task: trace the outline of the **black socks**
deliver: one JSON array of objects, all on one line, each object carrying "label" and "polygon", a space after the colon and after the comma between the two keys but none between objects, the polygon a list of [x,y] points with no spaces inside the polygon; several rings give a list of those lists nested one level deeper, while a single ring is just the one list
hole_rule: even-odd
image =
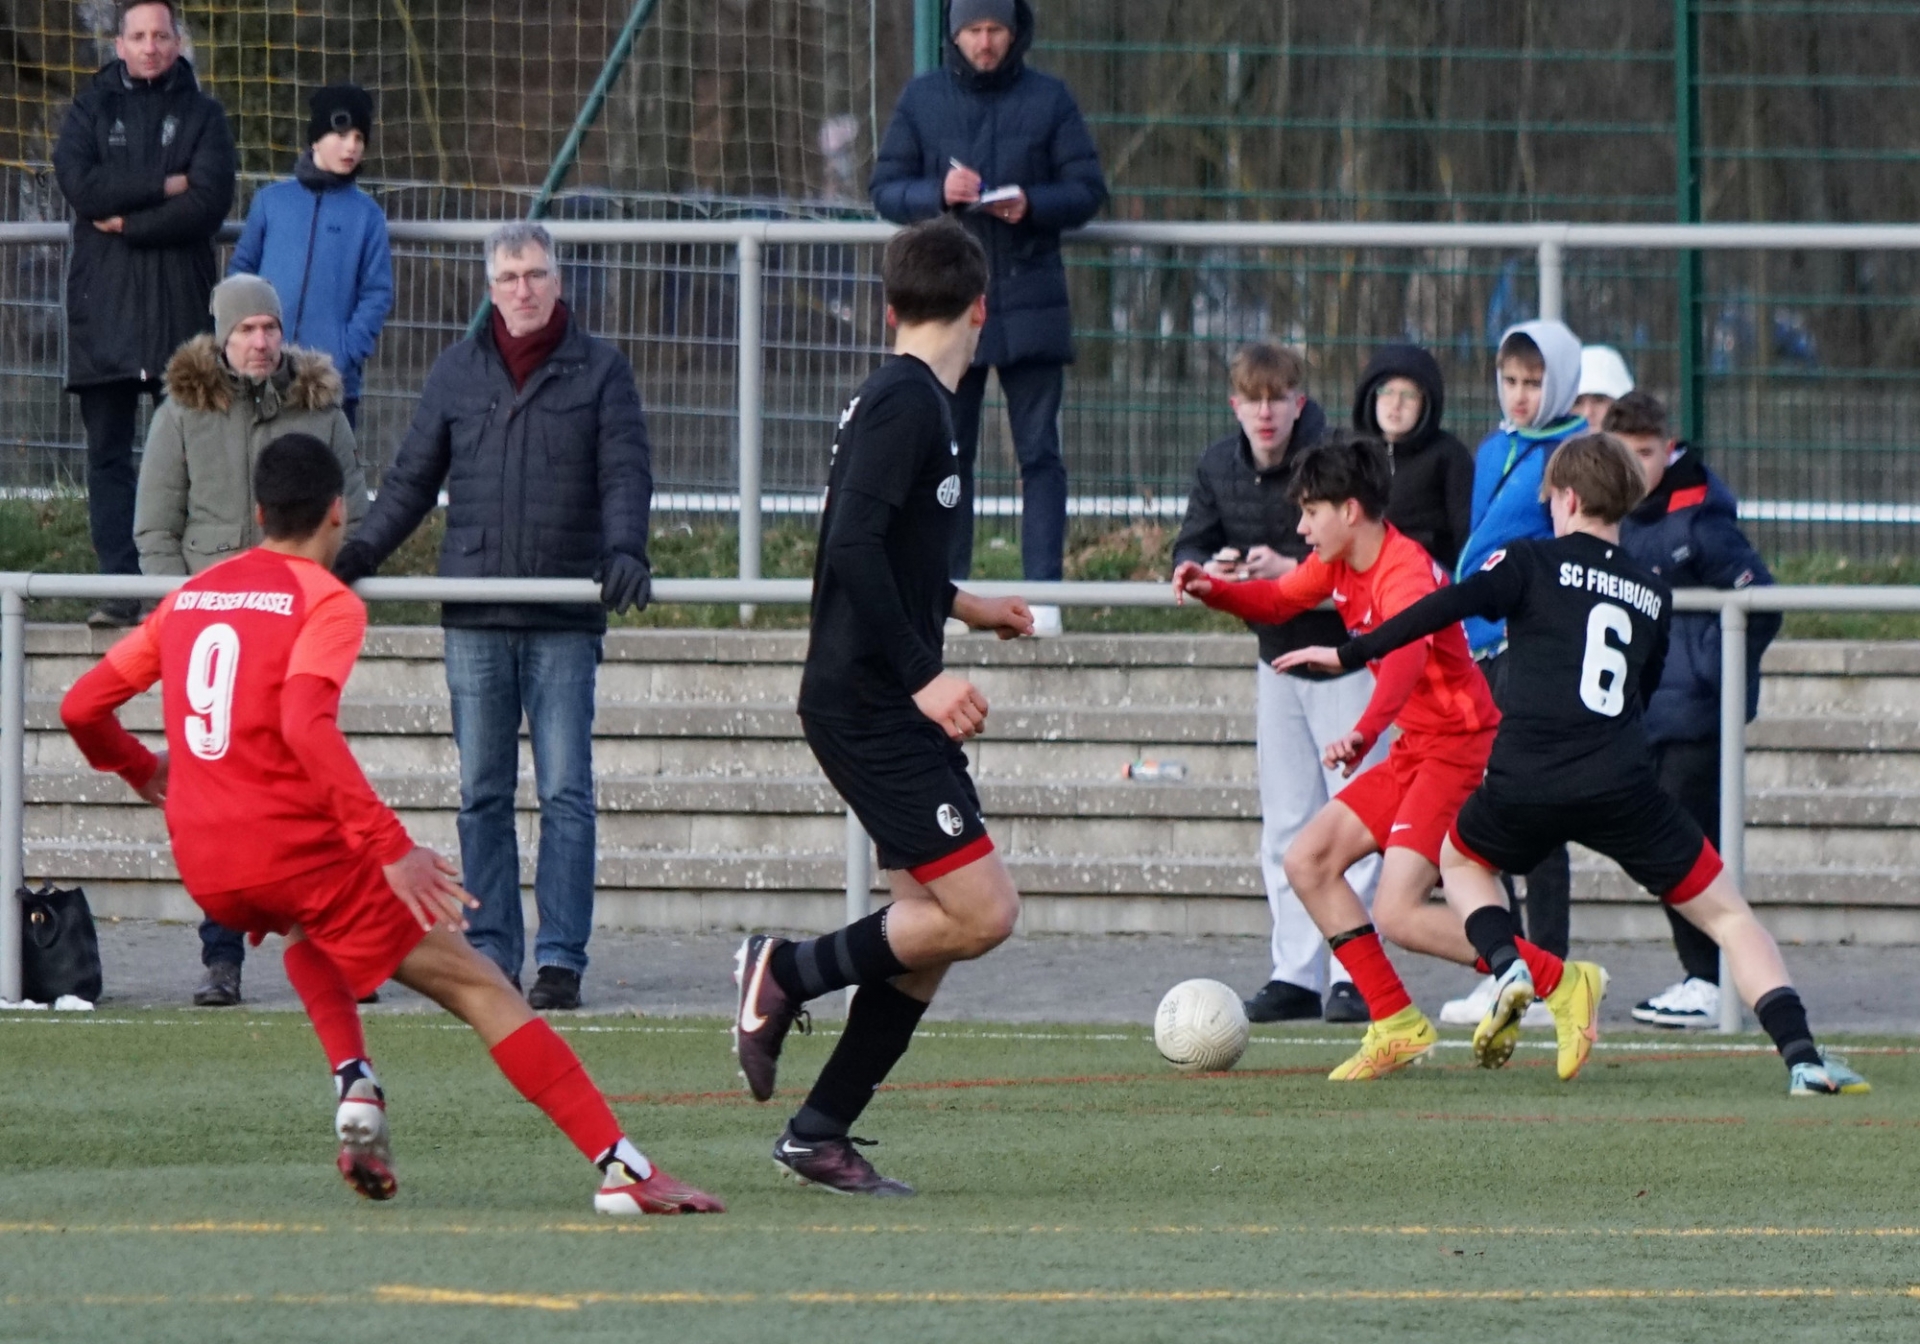
[{"label": "black socks", "polygon": [[801,1109],[792,1120],[794,1135],[804,1139],[843,1138],[905,1051],[928,1005],[883,982],[863,984],[854,997],[844,1032]]},{"label": "black socks", "polygon": [[886,940],[885,927],[889,909],[885,908],[830,934],[804,941],[784,943],[773,951],[768,968],[778,985],[793,999],[804,1001],[850,985],[871,986],[905,973],[907,968],[894,956]]},{"label": "black socks", "polygon": [[1501,976],[1519,956],[1516,942],[1517,932],[1511,912],[1499,906],[1488,906],[1476,910],[1464,920],[1466,936],[1494,976]]},{"label": "black socks", "polygon": [[[1790,986],[1782,986],[1761,997],[1753,1006],[1756,1016],[1788,1067],[1803,1063],[1819,1065],[1822,1061],[1814,1042],[1803,1004],[1796,990]],[[1731,986],[1723,988],[1723,992],[1732,992]]]}]

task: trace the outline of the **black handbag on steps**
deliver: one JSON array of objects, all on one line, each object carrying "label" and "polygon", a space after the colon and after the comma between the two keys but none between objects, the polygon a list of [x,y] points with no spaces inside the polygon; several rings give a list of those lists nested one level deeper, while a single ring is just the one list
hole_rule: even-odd
[{"label": "black handbag on steps", "polygon": [[15,895],[22,904],[22,992],[27,999],[49,1004],[69,994],[96,1003],[102,994],[102,969],[95,926],[83,889],[59,890],[44,883],[38,892],[21,887]]}]

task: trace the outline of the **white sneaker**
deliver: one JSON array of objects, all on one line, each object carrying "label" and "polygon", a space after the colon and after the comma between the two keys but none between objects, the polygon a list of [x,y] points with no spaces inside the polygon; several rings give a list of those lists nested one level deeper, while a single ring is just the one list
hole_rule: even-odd
[{"label": "white sneaker", "polygon": [[1465,997],[1448,1001],[1440,1009],[1440,1022],[1449,1025],[1477,1025],[1487,1014],[1493,1005],[1497,991],[1497,980],[1488,975]]},{"label": "white sneaker", "polygon": [[1633,1020],[1667,1028],[1710,1027],[1717,1025],[1720,1011],[1720,987],[1712,983],[1698,978],[1689,977],[1669,987],[1661,993],[1636,1005],[1631,1012]]},{"label": "white sneaker", "polygon": [[1031,608],[1034,621],[1034,637],[1039,638],[1060,637],[1063,632],[1061,609],[1056,605],[1035,605]]},{"label": "white sneaker", "polygon": [[[1493,1005],[1497,987],[1495,978],[1490,976],[1482,980],[1471,993],[1464,997],[1446,1002],[1440,1010],[1440,1022],[1449,1025],[1476,1026],[1487,1014]],[[1550,1027],[1554,1025],[1552,1015],[1544,1000],[1537,1000],[1526,1009],[1520,1020],[1520,1026],[1527,1028]]]}]

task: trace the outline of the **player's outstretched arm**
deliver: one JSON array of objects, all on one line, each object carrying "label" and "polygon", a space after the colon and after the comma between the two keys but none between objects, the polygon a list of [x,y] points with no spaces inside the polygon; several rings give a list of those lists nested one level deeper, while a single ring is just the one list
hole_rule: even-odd
[{"label": "player's outstretched arm", "polygon": [[950,614],[976,630],[992,630],[1003,640],[1032,635],[1034,627],[1032,611],[1026,601],[1021,597],[983,598],[957,588]]},{"label": "player's outstretched arm", "polygon": [[1172,580],[1176,602],[1183,603],[1187,596],[1196,597],[1209,607],[1255,623],[1280,624],[1316,607],[1333,593],[1332,570],[1311,560],[1278,578],[1228,582],[1208,573],[1204,566],[1190,560],[1177,566]]},{"label": "player's outstretched arm", "polygon": [[117,708],[149,688],[159,677],[160,666],[156,630],[173,603],[171,597],[164,599],[153,615],[117,643],[108,654],[73,685],[62,700],[60,711],[62,723],[92,768],[119,775],[142,797],[159,805],[165,798],[165,756],[153,753],[118,722]]},{"label": "player's outstretched arm", "polygon": [[1509,615],[1524,591],[1524,581],[1516,564],[1494,562],[1495,568],[1484,569],[1457,584],[1439,587],[1395,614],[1368,633],[1350,640],[1338,649],[1341,670],[1355,670],[1473,615],[1494,620]]}]

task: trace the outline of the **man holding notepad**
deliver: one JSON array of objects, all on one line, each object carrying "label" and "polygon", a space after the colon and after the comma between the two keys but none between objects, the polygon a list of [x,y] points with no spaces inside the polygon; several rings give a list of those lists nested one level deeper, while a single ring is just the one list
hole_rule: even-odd
[{"label": "man holding notepad", "polygon": [[[981,407],[989,368],[998,372],[1023,483],[1021,546],[1024,578],[1041,581],[1061,579],[1066,527],[1066,471],[1061,451],[1059,425],[1065,366],[1075,358],[1060,234],[1090,220],[1107,197],[1096,148],[1066,84],[1024,65],[1035,27],[1030,0],[949,0],[945,68],[917,76],[903,92],[879,150],[870,187],[874,208],[885,219],[905,224],[953,211],[980,241],[990,261],[987,322],[972,366],[954,395],[953,417],[963,490],[961,507],[971,516]],[[955,528],[952,577],[963,581],[970,571],[974,529]],[[1036,634],[1058,634],[1058,607],[1034,607]]]}]

